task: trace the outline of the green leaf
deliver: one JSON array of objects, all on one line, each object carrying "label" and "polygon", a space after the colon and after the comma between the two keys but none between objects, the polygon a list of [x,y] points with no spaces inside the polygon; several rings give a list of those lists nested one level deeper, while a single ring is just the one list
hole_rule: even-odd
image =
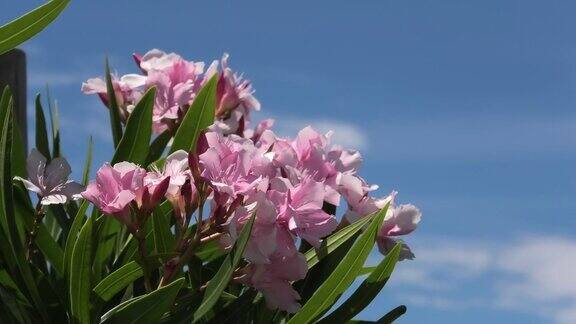
[{"label": "green leaf", "polygon": [[60,132],[59,113],[58,106],[56,102],[52,102],[49,89],[47,85],[46,89],[48,105],[50,115],[52,135],[52,158],[61,157],[60,144]]},{"label": "green leaf", "polygon": [[234,246],[226,257],[218,271],[210,281],[208,282],[203,299],[201,304],[195,312],[193,322],[198,321],[212,309],[217,302],[225,288],[227,287],[235,269],[242,258],[243,253],[249,239],[255,216],[254,212],[249,221],[244,226]]},{"label": "green leaf", "polygon": [[0,54],[4,53],[12,49],[39,33],[55,19],[66,6],[69,2],[69,0],[53,0],[46,3],[18,18],[0,27]]},{"label": "green leaf", "polygon": [[337,248],[350,239],[364,227],[377,213],[373,213],[345,227],[323,240],[320,248],[316,249],[313,248],[309,250],[304,254],[308,264],[309,269],[313,268],[319,261],[337,249]]},{"label": "green leaf", "polygon": [[80,206],[79,210],[75,216],[66,240],[64,251],[64,258],[63,263],[65,271],[68,275],[70,268],[70,261],[72,257],[72,253],[78,237],[78,234],[82,228],[83,225],[86,218],[85,214],[90,204],[88,200],[84,200]]},{"label": "green leaf", "polygon": [[199,258],[204,262],[209,262],[215,259],[224,255],[225,253],[219,245],[217,241],[216,240],[212,240],[202,244],[198,250],[195,255]]},{"label": "green leaf", "polygon": [[[64,274],[63,261],[63,252],[61,248],[55,240],[45,225],[45,223],[39,223],[37,234],[34,242],[36,246],[50,263],[52,267],[58,274],[62,275]],[[31,205],[26,201],[27,197],[27,191],[17,183],[14,189],[14,206],[15,216],[23,220],[27,229],[31,231],[35,216],[35,211]]]},{"label": "green leaf", "polygon": [[376,268],[375,266],[370,266],[372,267],[365,267],[359,272],[359,276],[368,275],[372,273]]},{"label": "green leaf", "polygon": [[112,82],[112,78],[108,59],[106,57],[105,66],[105,71],[107,91],[108,104],[111,126],[112,136],[114,148],[117,148],[119,143],[122,138],[122,127],[119,108],[116,97],[114,87]]},{"label": "green leaf", "polygon": [[36,147],[40,153],[46,157],[49,161],[51,159],[46,122],[45,116],[43,110],[41,102],[40,94],[37,94],[35,99],[36,121],[35,140],[36,138]]},{"label": "green leaf", "polygon": [[172,137],[169,131],[165,131],[156,137],[152,142],[149,149],[148,155],[145,162],[144,166],[147,166],[160,158],[165,150],[167,145]]},{"label": "green leaf", "polygon": [[398,260],[401,249],[401,244],[398,243],[378,265],[348,299],[329,315],[320,321],[320,323],[330,323],[336,321],[348,320],[351,319],[369,305],[372,300],[377,296],[388,280]]},{"label": "green leaf", "polygon": [[253,289],[250,289],[245,292],[239,297],[218,311],[215,316],[211,321],[213,323],[231,323],[238,322],[238,319],[245,315],[248,312],[252,305],[253,300],[257,294],[257,291]]},{"label": "green leaf", "polygon": [[148,154],[149,146],[152,133],[152,112],[154,104],[155,88],[150,88],[137,104],[127,120],[125,131],[117,147],[111,165],[122,161],[127,161],[139,164],[143,164]]},{"label": "green leaf", "polygon": [[407,309],[405,305],[400,305],[389,312],[377,321],[379,322],[377,323],[384,323],[389,324],[387,323],[392,323],[401,316],[406,313]]},{"label": "green leaf", "polygon": [[170,230],[170,225],[166,216],[165,216],[158,208],[154,210],[152,219],[153,225],[154,240],[157,253],[164,253],[168,252],[172,250],[174,246],[174,237]]},{"label": "green leaf", "polygon": [[11,93],[7,86],[0,99],[0,227],[2,227],[3,233],[0,244],[3,256],[13,276],[21,278],[21,282],[26,289],[27,294],[42,317],[46,322],[49,318],[41,298],[31,270],[25,256],[24,248],[22,242],[22,237],[15,219],[12,178],[12,139],[14,122],[13,117]]},{"label": "green leaf", "polygon": [[216,91],[218,79],[218,75],[214,75],[200,91],[186,113],[184,118],[175,135],[173,143],[171,147],[170,153],[174,152],[181,149],[187,151],[192,151],[195,149],[198,138],[202,131],[214,123],[214,119],[216,106]]},{"label": "green leaf", "polygon": [[106,277],[94,288],[94,293],[104,301],[109,301],[115,295],[135,280],[143,276],[143,271],[140,265],[136,261],[131,261]]},{"label": "green leaf", "polygon": [[6,270],[0,269],[0,299],[4,305],[8,308],[10,312],[20,323],[31,322],[27,315],[26,308],[31,306],[26,298],[19,289],[16,283],[12,279]]},{"label": "green leaf", "polygon": [[106,323],[158,323],[160,319],[170,308],[173,304],[185,280],[184,278],[180,278],[172,283],[148,294],[131,299],[117,306],[102,316],[101,322]]},{"label": "green leaf", "polygon": [[87,185],[89,181],[90,171],[92,163],[93,155],[93,140],[91,135],[89,139],[87,153],[83,170],[82,180],[81,185],[86,186]]},{"label": "green leaf", "polygon": [[327,311],[328,311],[341,295],[353,282],[356,278],[374,245],[377,232],[382,223],[389,205],[386,205],[372,220],[370,224],[364,232],[360,235],[351,248],[331,274],[318,289],[297,314],[290,319],[289,323],[305,323],[315,321]]},{"label": "green leaf", "polygon": [[70,276],[70,282],[69,291],[71,315],[74,322],[83,323],[90,323],[90,299],[91,287],[92,243],[93,218],[91,216],[83,226],[79,233],[78,238],[74,246],[71,259]]}]

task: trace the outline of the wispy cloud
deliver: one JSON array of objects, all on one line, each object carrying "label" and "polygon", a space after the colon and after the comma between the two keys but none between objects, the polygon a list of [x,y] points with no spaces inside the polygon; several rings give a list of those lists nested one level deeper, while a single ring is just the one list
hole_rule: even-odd
[{"label": "wispy cloud", "polygon": [[318,119],[304,119],[284,116],[279,118],[275,118],[276,122],[273,130],[282,136],[293,138],[297,135],[298,131],[307,126],[311,126],[320,132],[325,133],[329,131],[334,131],[332,138],[332,143],[340,145],[346,148],[365,150],[369,149],[369,143],[367,135],[363,132],[359,126],[342,120]]},{"label": "wispy cloud", "polygon": [[[437,238],[432,238],[414,246],[417,256],[416,262],[403,262],[392,277],[392,285],[403,288],[396,296],[406,303],[444,310],[449,309],[464,309],[468,308],[509,310],[538,315],[560,323],[576,323],[576,278],[573,274],[576,264],[576,240],[557,236],[527,236],[519,239],[493,243],[461,239],[444,240]],[[470,297],[470,291],[476,292]]]},{"label": "wispy cloud", "polygon": [[[506,158],[513,156],[525,156],[576,153],[576,116],[554,117],[535,117],[513,116],[503,114],[499,116],[480,115],[464,117],[451,117],[431,119],[392,120],[379,123],[380,127],[367,127],[368,130],[375,130],[393,141],[394,147],[393,155],[387,155],[387,159],[406,160],[432,160],[445,159],[468,160],[488,160]],[[369,135],[378,138],[375,132]]]}]

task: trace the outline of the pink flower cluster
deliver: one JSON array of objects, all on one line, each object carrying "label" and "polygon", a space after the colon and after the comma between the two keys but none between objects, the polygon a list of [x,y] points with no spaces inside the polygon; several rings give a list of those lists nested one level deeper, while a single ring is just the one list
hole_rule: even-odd
[{"label": "pink flower cluster", "polygon": [[[374,198],[369,194],[379,187],[367,183],[358,173],[362,162],[361,153],[330,144],[332,133],[320,134],[310,126],[302,129],[294,139],[281,138],[271,130],[273,120],[265,120],[252,129],[248,128],[249,113],[260,108],[249,82],[235,75],[227,65],[228,56],[224,55],[220,63],[214,62],[204,72],[204,64],[187,61],[178,55],[153,50],[142,56],[134,55],[143,75],[127,75],[113,80],[115,92],[123,116],[127,116],[147,88],[155,86],[157,90],[153,120],[154,132],[173,131],[201,88],[211,76],[218,73],[216,121],[200,138],[195,152],[178,151],[168,156],[162,168],[147,170],[128,162],[102,166],[82,195],[105,213],[115,217],[136,233],[143,222],[137,216],[147,215],[164,197],[172,203],[179,233],[187,227],[194,212],[202,215],[205,205],[210,207],[204,220],[200,217],[199,234],[203,237],[218,237],[224,250],[231,247],[251,215],[255,213],[255,222],[244,255],[249,264],[239,272],[238,281],[262,291],[269,307],[281,309],[292,313],[298,311],[300,295],[292,288],[292,283],[304,278],[308,270],[305,258],[297,249],[297,242],[306,242],[318,248],[323,238],[334,232],[340,223],[333,213],[345,202],[346,213],[340,222],[343,226],[375,212],[391,204],[378,235],[378,248],[385,255],[398,242],[395,237],[411,233],[420,221],[421,213],[414,205],[396,205],[394,192],[384,198]],[[103,80],[92,79],[83,84],[83,92],[97,94],[108,103]],[[411,259],[415,256],[404,243],[400,259]]]},{"label": "pink flower cluster", "polygon": [[[171,131],[175,130],[200,89],[213,76],[218,74],[218,103],[216,111],[217,121],[216,126],[226,133],[242,133],[247,122],[251,111],[260,109],[260,104],[254,96],[250,82],[241,78],[228,67],[228,57],[226,53],[220,62],[215,61],[205,70],[204,62],[196,62],[188,61],[174,53],[166,53],[157,49],[153,49],[142,56],[134,53],[134,58],[142,74],[129,74],[119,77],[112,75],[112,82],[121,118],[124,123],[138,101],[149,88],[156,87],[156,97],[153,112],[153,130],[158,134],[167,130]],[[105,81],[99,78],[92,78],[82,84],[82,91],[87,94],[97,94],[106,106],[110,105]]]},{"label": "pink flower cluster", "polygon": [[[357,174],[362,159],[357,152],[329,146],[329,136],[320,134],[310,127],[301,130],[294,141],[279,137],[266,127],[271,124],[266,120],[252,138],[248,138],[211,131],[201,137],[197,155],[178,151],[168,157],[162,170],[155,169],[149,172],[131,163],[122,162],[112,166],[106,164],[99,169],[95,182],[90,183],[83,195],[105,213],[116,217],[131,228],[130,205],[136,209],[149,208],[158,203],[163,195],[170,200],[180,216],[177,223],[182,224],[192,205],[199,206],[201,197],[198,192],[203,190],[211,205],[209,219],[203,224],[206,233],[225,232],[220,241],[224,248],[230,247],[251,215],[256,213],[254,226],[244,256],[250,263],[243,271],[242,281],[264,293],[269,307],[295,312],[299,309],[299,296],[290,283],[304,278],[307,272],[307,262],[295,246],[298,238],[318,248],[321,240],[333,232],[339,224],[336,217],[326,212],[328,205],[339,206],[341,198],[348,202],[349,209],[346,215],[350,221],[376,211],[393,198],[394,194],[384,199],[376,200],[368,196],[368,192],[376,187],[367,185]],[[420,219],[420,212],[412,205],[392,206],[379,235],[379,248],[385,255],[394,244],[392,237],[413,231]],[[403,257],[413,257],[408,248]],[[208,190],[200,188],[200,184],[207,184]]]}]

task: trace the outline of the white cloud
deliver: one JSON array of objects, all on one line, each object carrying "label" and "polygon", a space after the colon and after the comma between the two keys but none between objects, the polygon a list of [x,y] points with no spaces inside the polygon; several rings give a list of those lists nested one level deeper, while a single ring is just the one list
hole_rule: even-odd
[{"label": "white cloud", "polygon": [[[529,236],[523,238],[506,242],[491,243],[469,240],[453,240],[433,239],[427,240],[422,244],[416,244],[413,249],[417,255],[416,261],[402,263],[392,277],[391,284],[400,289],[397,298],[405,303],[441,309],[488,308],[515,311],[538,315],[560,323],[576,323],[576,277],[573,272],[576,267],[576,240],[553,236]],[[474,291],[473,297],[462,297],[462,294],[470,295],[470,291]]]},{"label": "white cloud", "polygon": [[501,115],[497,116],[481,115],[477,114],[473,116],[407,120],[397,119],[379,122],[380,128],[369,127],[393,138],[394,148],[394,155],[385,155],[385,159],[406,160],[432,160],[445,159],[468,160],[489,160],[520,156],[532,156],[536,154],[556,154],[573,153],[576,146],[576,121],[575,116],[540,117]]},{"label": "white cloud", "polygon": [[367,149],[369,145],[367,135],[356,125],[338,120],[316,119],[302,119],[292,118],[284,116],[284,117],[275,118],[274,131],[283,136],[293,138],[297,135],[298,131],[307,126],[311,126],[323,133],[330,131],[334,131],[332,138],[332,143],[340,145],[347,148],[362,150]]}]

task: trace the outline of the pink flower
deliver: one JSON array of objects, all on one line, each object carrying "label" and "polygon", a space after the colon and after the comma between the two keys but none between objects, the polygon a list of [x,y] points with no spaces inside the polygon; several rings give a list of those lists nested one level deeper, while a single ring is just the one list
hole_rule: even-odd
[{"label": "pink flower", "polygon": [[180,190],[187,180],[191,179],[191,174],[188,165],[188,153],[183,150],[178,150],[167,157],[161,171],[156,168],[149,172],[144,180],[146,185],[156,185],[165,179],[169,177],[169,185],[166,194],[169,197],[175,197],[180,195]]},{"label": "pink flower", "polygon": [[[119,80],[116,75],[112,75],[112,82],[114,89],[118,106],[120,110],[120,115],[123,121],[127,120],[128,116],[133,110],[135,105],[143,95],[146,78],[145,76],[134,74],[123,75]],[[99,78],[92,78],[83,83],[81,90],[86,94],[97,94],[106,106],[108,106],[109,102],[107,91],[106,82]]]},{"label": "pink flower", "polygon": [[267,306],[271,309],[278,309],[292,313],[297,312],[300,308],[298,301],[300,298],[299,294],[292,288],[291,282],[303,279],[306,275],[307,271],[307,264],[304,256],[300,253],[296,253],[290,256],[274,256],[269,264],[252,264],[248,267],[245,282],[262,292],[265,297]]},{"label": "pink flower", "polygon": [[248,138],[249,138],[255,143],[257,143],[265,132],[270,130],[274,124],[275,121],[272,119],[265,119],[258,123],[255,129],[248,129],[244,130],[244,132],[243,137]]},{"label": "pink flower", "polygon": [[307,179],[291,188],[284,187],[287,183],[284,181],[276,181],[272,184],[274,189],[286,192],[284,201],[279,201],[280,205],[280,218],[285,221],[290,231],[316,247],[320,247],[320,240],[334,231],[337,226],[337,220],[332,216],[323,211],[324,197],[324,185],[311,179]]},{"label": "pink flower", "polygon": [[[147,87],[155,86],[157,90],[155,100],[155,105],[153,111],[153,128],[156,133],[160,133],[169,128],[174,127],[183,112],[192,102],[196,94],[194,78],[180,83],[175,80],[171,79],[171,74],[164,71],[157,71],[153,70],[149,75],[147,81]],[[176,68],[182,66],[179,64]]]},{"label": "pink flower", "polygon": [[[383,224],[378,233],[378,237],[377,241],[380,252],[385,255],[391,250],[398,241],[392,238],[395,236],[406,235],[415,230],[421,219],[421,213],[419,209],[411,204],[406,205],[392,206],[387,213]],[[405,243],[402,242],[402,249],[400,255],[399,260],[409,259],[413,259],[414,255]]]},{"label": "pink flower", "polygon": [[135,58],[137,58],[137,63],[142,70],[146,72],[150,72],[152,70],[163,70],[171,67],[178,61],[182,60],[182,57],[180,55],[173,53],[168,54],[158,49],[152,49],[146,53],[142,56],[135,55]]},{"label": "pink flower", "polygon": [[126,215],[130,203],[138,198],[142,196],[144,188],[143,182],[146,172],[145,170],[134,164],[129,162],[121,162],[114,165],[113,167],[106,163],[97,171],[96,180],[91,182],[82,194],[83,197],[90,201],[103,212],[110,215],[116,216],[126,224],[130,224],[129,215]]},{"label": "pink flower", "polygon": [[240,76],[234,73],[228,65],[229,54],[225,53],[222,58],[221,63],[222,72],[218,84],[217,93],[218,97],[217,110],[217,115],[222,116],[227,112],[237,109],[241,110],[245,115],[251,110],[260,110],[260,102],[253,96],[254,91],[249,80],[245,80]]},{"label": "pink flower", "polygon": [[239,195],[244,195],[256,187],[262,178],[258,175],[254,173],[252,169],[254,155],[257,153],[251,141],[234,135],[224,137],[214,132],[208,132],[205,136],[208,145],[208,149],[198,157],[201,169],[201,176],[208,181],[215,191],[215,198],[219,204],[224,204],[234,199]]},{"label": "pink flower", "polygon": [[184,60],[182,57],[174,53],[167,54],[157,49],[153,49],[140,58],[138,62],[141,68],[148,76],[146,80],[146,87],[148,88],[153,86],[157,89],[153,114],[153,125],[155,133],[160,133],[167,129],[175,126],[181,116],[192,102],[202,83],[202,75],[204,68],[204,62],[192,62]]},{"label": "pink flower", "polygon": [[385,207],[387,203],[391,202],[391,205],[397,194],[398,193],[394,191],[389,195],[385,197],[378,199],[365,195],[358,200],[354,200],[348,201],[348,209],[344,216],[350,223],[354,222],[363,217],[371,214]]},{"label": "pink flower", "polygon": [[293,237],[278,217],[276,206],[270,200],[266,198],[264,192],[260,192],[255,195],[245,205],[237,208],[227,224],[228,234],[221,243],[226,247],[232,245],[235,241],[244,225],[250,218],[252,213],[256,212],[255,220],[252,230],[250,239],[245,250],[245,258],[255,263],[271,263],[270,258],[272,255],[281,256],[290,256],[296,253],[297,251]]},{"label": "pink flower", "polygon": [[71,172],[70,166],[65,159],[59,157],[52,160],[46,165],[47,159],[37,150],[33,148],[27,159],[26,170],[27,168],[28,180],[17,176],[14,179],[21,181],[27,189],[36,193],[40,196],[42,205],[57,204],[63,204],[69,199],[78,199],[83,189],[81,185],[68,179]]},{"label": "pink flower", "polygon": [[[349,209],[344,216],[348,221],[353,222],[363,217],[378,211],[386,206],[390,202],[383,224],[378,233],[378,243],[379,249],[382,254],[387,254],[394,246],[398,241],[391,237],[409,234],[415,230],[421,219],[421,213],[419,209],[412,205],[395,205],[395,198],[398,192],[392,192],[389,196],[379,199],[375,199],[365,195],[359,202],[349,201]],[[400,256],[400,260],[409,259],[413,259],[414,255],[406,244],[402,243],[402,250]]]},{"label": "pink flower", "polygon": [[140,210],[149,212],[153,210],[161,201],[166,194],[169,187],[170,181],[170,177],[165,177],[164,179],[158,182],[153,184],[149,184],[145,185],[141,195],[136,197],[137,206]]}]

